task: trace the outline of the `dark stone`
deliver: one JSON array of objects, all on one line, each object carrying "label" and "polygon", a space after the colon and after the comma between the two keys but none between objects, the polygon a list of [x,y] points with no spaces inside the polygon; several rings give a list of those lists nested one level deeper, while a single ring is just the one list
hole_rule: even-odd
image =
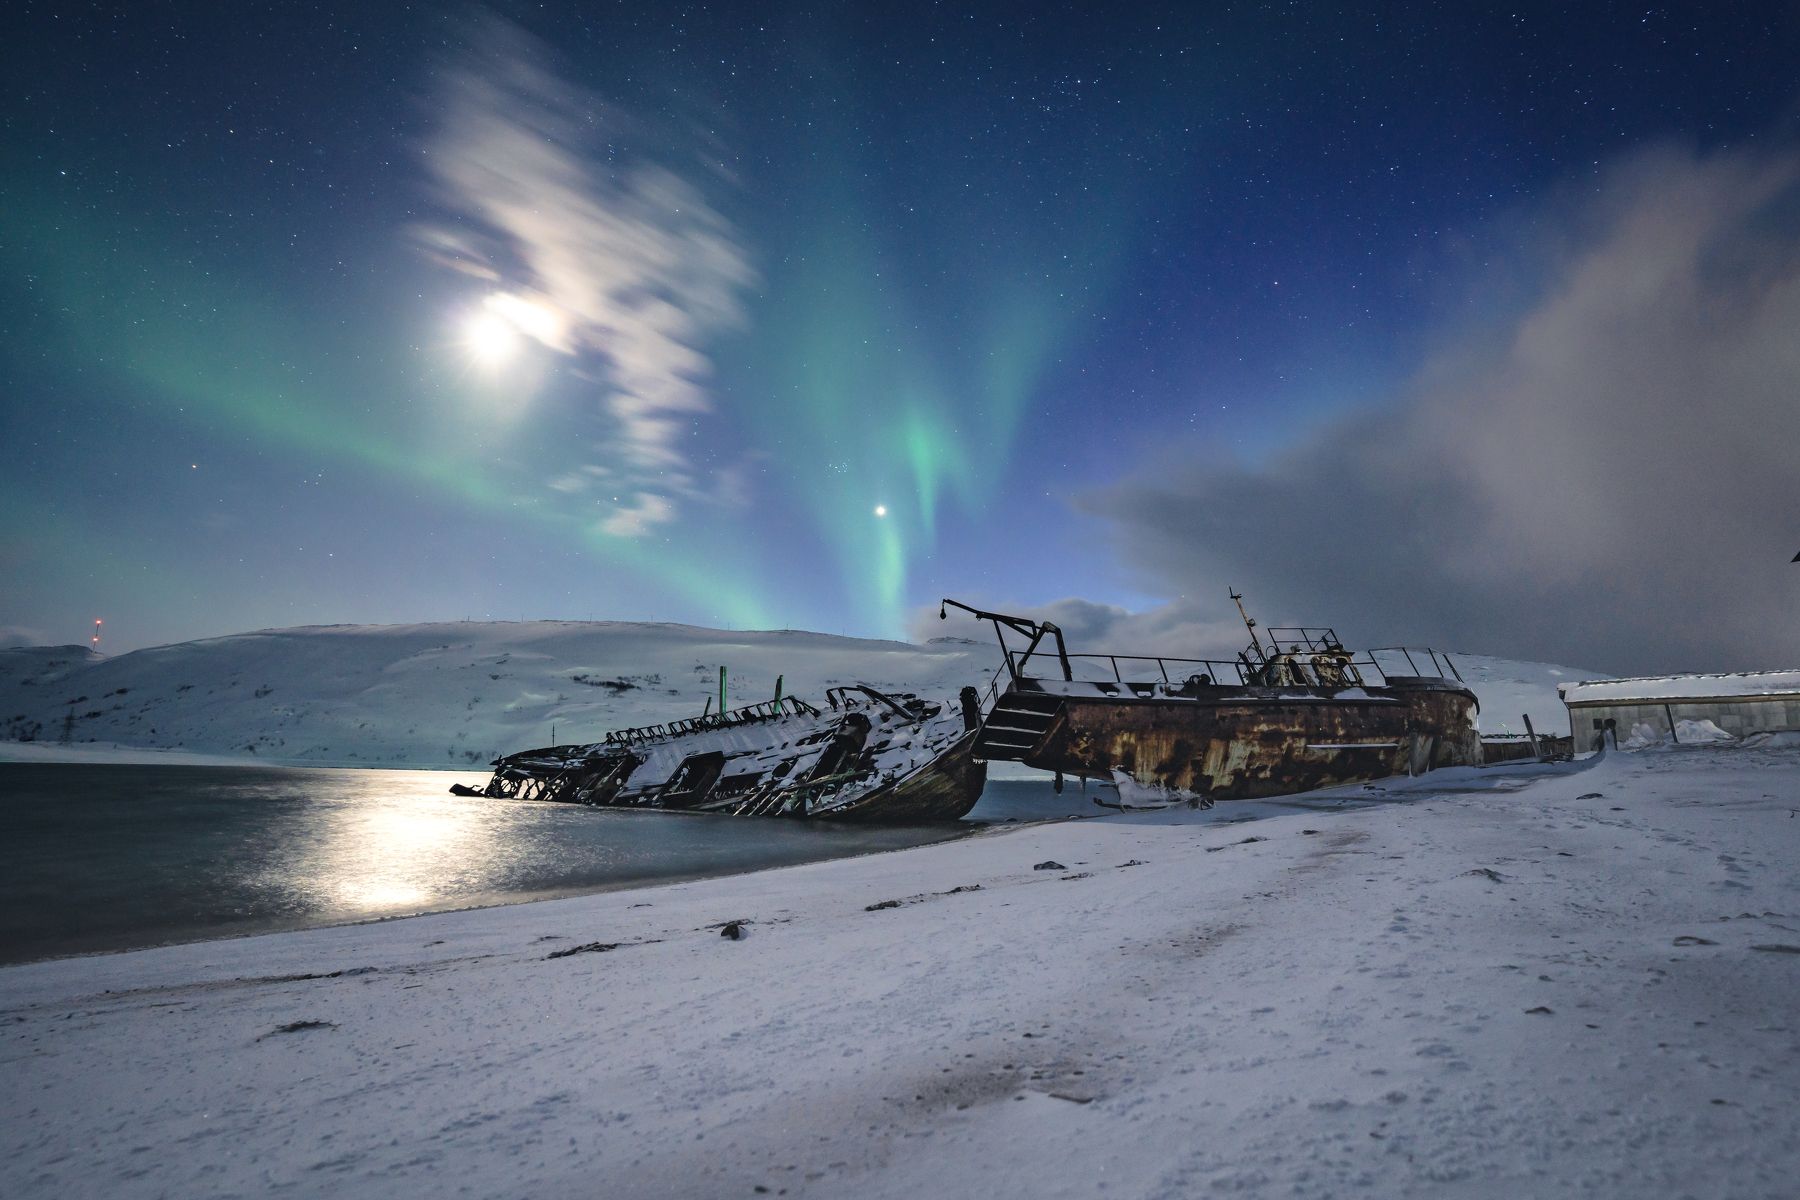
[{"label": "dark stone", "polygon": [[278,1026],[263,1037],[320,1029],[333,1029],[337,1028],[335,1023],[319,1020],[300,1020]]},{"label": "dark stone", "polygon": [[602,953],[611,951],[618,948],[619,944],[611,943],[593,942],[554,951],[546,956],[547,960],[562,958],[585,953]]}]

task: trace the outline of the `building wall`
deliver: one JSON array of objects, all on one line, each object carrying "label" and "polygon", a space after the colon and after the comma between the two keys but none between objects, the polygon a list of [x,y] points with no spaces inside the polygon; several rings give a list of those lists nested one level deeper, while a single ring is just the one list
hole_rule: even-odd
[{"label": "building wall", "polygon": [[1711,721],[1727,732],[1740,737],[1757,732],[1800,729],[1800,693],[1753,698],[1708,699],[1664,702],[1655,701],[1568,705],[1577,748],[1583,750],[1592,748],[1596,721],[1613,720],[1621,742],[1629,736],[1633,725],[1646,724],[1670,736],[1671,720]]}]

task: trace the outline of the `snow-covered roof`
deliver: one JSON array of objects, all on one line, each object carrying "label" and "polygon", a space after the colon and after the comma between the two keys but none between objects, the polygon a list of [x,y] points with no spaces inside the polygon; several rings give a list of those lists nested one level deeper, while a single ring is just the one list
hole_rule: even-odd
[{"label": "snow-covered roof", "polygon": [[1608,702],[1663,701],[1757,697],[1800,693],[1800,670],[1681,675],[1586,681],[1560,685],[1559,692],[1565,703],[1570,705]]}]

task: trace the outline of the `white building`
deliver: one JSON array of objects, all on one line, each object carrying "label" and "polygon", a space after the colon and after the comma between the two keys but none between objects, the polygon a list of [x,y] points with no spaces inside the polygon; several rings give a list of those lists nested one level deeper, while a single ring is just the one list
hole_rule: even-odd
[{"label": "white building", "polygon": [[1686,675],[1581,682],[1561,685],[1558,691],[1567,708],[1578,751],[1591,748],[1598,733],[1611,721],[1621,742],[1632,737],[1681,740],[1681,722],[1691,722],[1703,729],[1706,721],[1737,738],[1760,732],[1800,730],[1800,670]]}]

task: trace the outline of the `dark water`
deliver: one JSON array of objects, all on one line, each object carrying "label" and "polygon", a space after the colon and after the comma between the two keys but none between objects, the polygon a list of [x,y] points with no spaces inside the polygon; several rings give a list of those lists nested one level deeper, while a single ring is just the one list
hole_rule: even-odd
[{"label": "dark water", "polygon": [[[628,811],[450,797],[447,773],[380,770],[0,763],[0,963],[543,898],[830,859],[945,840],[966,831],[967,825],[880,827]],[[971,819],[1035,818],[1092,810],[1077,793],[1057,797],[1042,783],[993,783]]]}]

